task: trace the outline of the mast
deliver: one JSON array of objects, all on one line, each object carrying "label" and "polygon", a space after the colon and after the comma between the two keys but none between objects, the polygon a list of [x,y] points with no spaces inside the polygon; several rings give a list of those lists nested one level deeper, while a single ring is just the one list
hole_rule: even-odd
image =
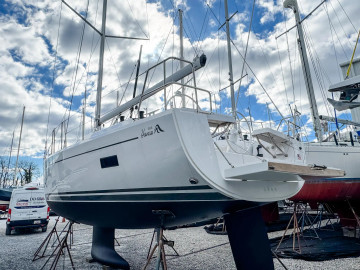
[{"label": "mast", "polygon": [[[182,60],[184,59],[183,50],[183,23],[182,16],[183,12],[180,8],[178,11],[179,13],[179,17],[180,35],[180,59]],[[181,79],[182,91],[182,107],[185,108],[185,90],[183,85],[184,83],[184,78]],[[182,61],[180,61],[180,68],[181,70],[184,66],[184,62]]]},{"label": "mast", "polygon": [[[136,94],[136,90],[137,86],[139,73],[140,69],[141,58],[142,50],[142,44],[140,47],[139,57],[137,63],[137,68],[136,73],[134,86],[133,93],[133,98],[135,98]],[[132,112],[133,114],[134,107],[132,107],[131,110],[130,115],[130,119],[132,116]]]},{"label": "mast", "polygon": [[103,0],[103,5],[102,24],[101,33],[100,54],[99,58],[98,79],[97,90],[96,101],[95,122],[95,128],[99,130],[100,124],[101,102],[102,83],[103,75],[103,64],[104,48],[105,40],[106,34],[105,36],[106,22],[106,18],[107,0]]},{"label": "mast", "polygon": [[17,153],[17,157],[16,162],[14,176],[14,180],[15,182],[18,167],[18,163],[19,155],[21,140],[23,127],[24,117],[25,110],[25,106],[23,106],[23,110],[22,117],[21,126],[19,140]]},{"label": "mast", "polygon": [[233,80],[232,61],[231,52],[230,33],[229,25],[228,8],[228,4],[227,0],[225,0],[225,11],[226,25],[227,45],[228,51],[228,55],[229,75],[230,87],[231,95],[231,99],[232,113],[234,118],[236,118],[236,111],[235,100],[234,89]]},{"label": "mast", "polygon": [[302,29],[299,11],[297,0],[284,0],[284,8],[288,8],[292,9],[295,15],[296,23],[297,28],[299,37],[298,42],[299,49],[303,71],[305,83],[307,91],[313,123],[314,127],[315,135],[320,143],[322,140],[322,132],[320,120],[316,101],[315,97],[313,84],[311,76],[311,73],[307,56],[306,47],[304,39],[303,29]]},{"label": "mast", "polygon": [[6,173],[4,177],[3,187],[5,187],[6,179],[9,171],[11,159],[13,146],[14,136],[15,132],[13,130],[12,137],[10,151],[8,163]]},{"label": "mast", "polygon": [[82,111],[82,140],[84,140],[85,127],[85,123],[86,109],[86,105],[87,93],[86,84],[85,86],[84,97],[84,101]]}]

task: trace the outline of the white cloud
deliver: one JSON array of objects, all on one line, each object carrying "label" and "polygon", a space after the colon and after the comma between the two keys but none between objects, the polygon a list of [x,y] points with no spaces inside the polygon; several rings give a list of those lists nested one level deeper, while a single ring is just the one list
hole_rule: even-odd
[{"label": "white cloud", "polygon": [[[2,40],[0,47],[0,105],[1,109],[0,142],[1,147],[9,145],[15,119],[23,104],[26,105],[25,128],[23,139],[24,150],[22,154],[35,155],[43,150],[47,123],[51,77],[46,77],[52,70],[57,39],[60,6],[58,1],[18,1],[5,1],[17,11],[12,15],[0,15],[0,33]],[[178,56],[179,48],[178,26],[173,28],[173,18],[166,13],[160,2],[145,4],[141,1],[130,1],[132,12],[123,12],[130,9],[127,1],[122,1],[108,8],[107,33],[114,35],[121,35],[142,37],[146,34],[150,34],[151,39],[147,41],[108,39],[106,47],[102,113],[108,111],[116,105],[116,90],[119,89],[121,97],[138,57],[140,45],[144,44],[141,65],[141,72],[161,59],[174,55]],[[257,0],[261,15],[260,21],[264,26],[263,32],[251,32],[247,60],[259,79],[283,114],[288,114],[288,103],[293,103],[293,92],[295,96],[295,103],[305,116],[310,114],[296,43],[295,30],[290,31],[288,38],[293,80],[291,76],[286,36],[280,37],[276,43],[275,37],[285,30],[284,22],[274,23],[275,15],[283,13],[282,1]],[[70,92],[74,71],[77,64],[77,53],[83,22],[63,4],[59,40],[57,70],[55,84],[66,96],[55,96],[52,100],[50,123],[50,131],[59,124],[69,105]],[[219,103],[218,89],[228,86],[228,75],[226,42],[224,33],[213,32],[200,41],[202,50],[208,55],[207,67],[197,73],[198,86],[213,91],[217,101],[217,108],[230,107],[228,102]],[[327,15],[322,7],[304,23],[306,31],[310,36],[323,70],[331,80],[324,79],[324,92],[329,84],[340,80]],[[82,52],[79,62],[75,96],[82,97],[86,85],[88,93],[87,104],[87,112],[93,117],[96,92],[99,38],[88,25],[85,29]],[[329,15],[341,42],[334,37],[339,62],[347,61],[356,38],[356,33],[339,6],[333,1],[334,9],[328,4]],[[249,10],[240,12],[233,18],[231,26],[235,31],[232,37],[240,52],[244,54],[247,35],[247,24],[249,20]],[[243,98],[254,95],[259,105],[271,102],[247,67],[244,72],[250,74],[242,82],[242,86],[250,86]],[[99,29],[101,4],[97,12],[96,1],[90,1],[88,20]],[[356,27],[360,25],[360,19],[352,1],[344,0],[342,4]],[[241,76],[242,60],[233,46],[234,81]],[[314,72],[313,76],[320,113],[326,114],[327,110]],[[312,10],[318,4],[308,0],[303,0],[299,3],[303,15]],[[77,111],[72,118],[69,129],[73,130],[76,138],[79,134],[79,121],[80,115]],[[185,59],[192,59],[195,54],[188,38],[184,39]],[[162,104],[158,96],[143,103],[149,111]],[[86,1],[71,1],[71,5],[77,10],[84,12]],[[287,29],[294,24],[293,13],[289,10],[285,10]],[[133,81],[130,81],[124,100],[130,100],[133,88]],[[191,1],[179,1],[175,4],[185,6],[188,11],[191,7]],[[212,18],[208,25],[217,31],[217,22]],[[162,77],[158,71],[151,82],[156,83]],[[202,101],[201,107],[208,107],[207,101]],[[179,67],[175,64],[166,70],[175,69]],[[230,94],[229,87],[221,93]],[[336,11],[342,24],[338,22],[334,10]],[[215,1],[209,1],[210,6],[216,5]],[[139,87],[143,82],[143,76],[139,80]],[[90,72],[88,76],[83,76],[86,70]],[[23,16],[26,15],[26,21],[21,23]],[[136,21],[132,13],[139,15]],[[169,32],[168,42],[164,45]],[[91,121],[88,116],[88,127]],[[275,110],[271,104],[270,109]],[[311,122],[306,125],[308,129]],[[279,61],[279,53],[282,65]]]},{"label": "white cloud", "polygon": [[271,22],[275,20],[275,15],[283,10],[282,3],[282,1],[280,0],[260,0],[256,1],[257,6],[261,7],[261,8],[265,9],[260,20],[261,23],[263,24]]}]

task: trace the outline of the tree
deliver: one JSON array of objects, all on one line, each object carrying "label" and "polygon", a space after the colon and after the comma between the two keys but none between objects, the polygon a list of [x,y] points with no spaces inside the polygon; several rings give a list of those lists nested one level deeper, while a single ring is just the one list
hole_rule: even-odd
[{"label": "tree", "polygon": [[21,185],[24,185],[29,183],[32,182],[34,176],[35,177],[39,177],[40,175],[39,169],[36,163],[32,161],[21,161],[20,160],[18,168],[19,166],[20,181]]},{"label": "tree", "polygon": [[0,188],[2,185],[2,187],[6,186],[11,185],[12,180],[10,170],[11,165],[8,157],[2,156],[0,156]]}]

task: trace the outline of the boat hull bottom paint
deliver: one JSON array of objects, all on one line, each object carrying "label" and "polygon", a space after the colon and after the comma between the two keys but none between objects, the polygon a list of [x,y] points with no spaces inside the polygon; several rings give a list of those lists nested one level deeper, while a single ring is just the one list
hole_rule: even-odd
[{"label": "boat hull bottom paint", "polygon": [[250,270],[254,269],[259,270],[273,270],[274,268],[272,255],[265,224],[261,215],[261,211],[260,207],[257,207],[230,214],[224,216],[227,231],[233,256],[237,269],[246,270]]},{"label": "boat hull bottom paint", "polygon": [[350,199],[360,200],[360,178],[336,178],[332,179],[323,179],[312,181],[306,181],[301,190],[294,196],[289,199],[295,201],[318,202],[328,202],[341,201],[345,200]]},{"label": "boat hull bottom paint", "polygon": [[164,223],[164,227],[168,227],[181,226],[203,221],[218,217],[227,213],[231,213],[262,205],[263,203],[235,200],[230,199],[226,201],[197,201],[155,202],[125,202],[109,201],[105,202],[93,201],[71,202],[67,201],[65,202],[48,200],[48,204],[53,211],[62,216],[74,221],[94,226],[106,228],[131,229],[137,229],[154,228],[160,226],[160,221],[158,216],[153,214],[153,210],[167,210],[172,212],[176,216],[173,218],[167,218]]},{"label": "boat hull bottom paint", "polygon": [[91,255],[94,260],[98,262],[107,266],[114,267],[117,269],[129,270],[130,268],[128,262],[121,257],[115,250],[114,248],[115,228],[109,228],[93,227],[93,237]]}]

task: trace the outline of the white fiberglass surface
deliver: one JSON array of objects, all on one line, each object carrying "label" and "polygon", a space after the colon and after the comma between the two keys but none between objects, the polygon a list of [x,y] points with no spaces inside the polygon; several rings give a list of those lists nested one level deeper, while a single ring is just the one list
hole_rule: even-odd
[{"label": "white fiberglass surface", "polygon": [[[229,164],[227,159],[230,158],[227,152],[221,153],[215,150],[215,146],[210,134],[206,116],[202,114],[178,110],[173,113],[176,120],[179,136],[186,154],[190,162],[202,177],[207,180],[209,184],[224,194],[235,199],[242,199],[252,201],[274,201],[284,199],[290,197],[298,192],[301,188],[303,184],[303,180],[298,176],[293,174],[273,172],[264,172],[257,176],[257,181],[250,181],[253,179],[245,179],[248,181],[227,181],[224,176],[224,169],[231,168],[234,164]],[[235,165],[253,164],[257,162],[263,162],[256,157],[249,155],[230,153],[231,159],[236,160]]]}]

